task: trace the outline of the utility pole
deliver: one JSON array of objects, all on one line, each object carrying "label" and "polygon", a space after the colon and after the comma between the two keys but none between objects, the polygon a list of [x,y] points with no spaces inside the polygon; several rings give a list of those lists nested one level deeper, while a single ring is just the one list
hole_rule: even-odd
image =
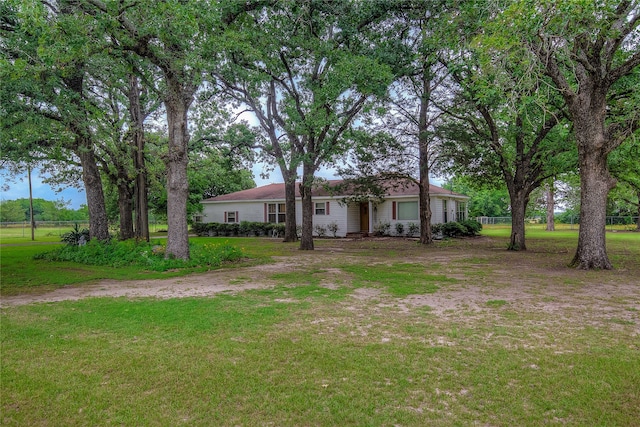
[{"label": "utility pole", "polygon": [[31,235],[31,240],[34,241],[35,239],[35,225],[33,207],[32,183],[31,176],[31,168],[30,164],[27,165],[28,169],[28,175],[29,191],[30,213]]}]

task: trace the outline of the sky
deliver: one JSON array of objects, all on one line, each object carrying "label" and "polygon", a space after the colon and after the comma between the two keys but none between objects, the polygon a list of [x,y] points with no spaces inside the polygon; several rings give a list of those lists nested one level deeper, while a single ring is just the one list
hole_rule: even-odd
[{"label": "sky", "polygon": [[[70,204],[67,206],[71,209],[79,209],[81,204],[86,204],[86,196],[84,190],[80,190],[76,188],[68,188],[60,192],[56,192],[51,186],[43,182],[43,179],[35,169],[32,174],[32,185],[33,197],[53,201],[62,199]],[[24,198],[29,199],[29,191],[28,178],[26,173],[15,178],[8,178],[7,170],[0,170],[0,200],[14,200]]]}]

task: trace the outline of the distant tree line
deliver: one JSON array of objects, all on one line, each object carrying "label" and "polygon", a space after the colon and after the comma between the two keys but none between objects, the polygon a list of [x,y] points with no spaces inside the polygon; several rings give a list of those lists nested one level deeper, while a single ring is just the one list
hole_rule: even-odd
[{"label": "distant tree line", "polygon": [[[89,217],[86,205],[82,205],[79,209],[70,209],[67,202],[62,200],[56,201],[52,201],[36,198],[33,201],[33,207],[34,221],[88,221]],[[4,200],[0,201],[0,222],[19,222],[30,221],[30,206],[29,199],[24,198],[15,200]]]}]

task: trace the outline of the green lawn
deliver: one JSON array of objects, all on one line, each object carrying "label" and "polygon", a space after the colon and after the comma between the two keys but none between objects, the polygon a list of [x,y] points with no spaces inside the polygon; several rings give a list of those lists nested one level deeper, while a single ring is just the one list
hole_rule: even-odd
[{"label": "green lawn", "polygon": [[[4,246],[0,246],[0,268],[2,272],[2,280],[0,284],[0,294],[6,296],[29,292],[39,293],[72,284],[88,282],[104,279],[126,280],[145,279],[158,279],[181,276],[209,270],[205,267],[161,272],[156,272],[135,267],[114,268],[106,266],[98,266],[86,265],[69,262],[51,262],[33,259],[36,254],[53,250],[58,245],[57,241],[12,243]],[[268,261],[271,255],[284,255],[297,251],[297,244],[282,244],[279,240],[267,239],[262,239],[259,246],[253,243],[257,240],[250,238],[190,238],[191,243],[195,245],[202,245],[214,242],[228,242],[240,248],[246,248],[250,258],[240,265],[254,264]],[[156,242],[161,243],[161,239]]]},{"label": "green lawn", "polygon": [[[7,244],[28,243],[32,242],[31,237],[31,229],[27,223],[19,224],[15,223],[9,226],[4,226],[0,227],[0,244]],[[41,223],[34,231],[34,238],[36,243],[49,242],[60,242],[60,236],[72,230],[74,223],[59,223],[54,225]],[[167,224],[151,224],[150,231],[152,236],[166,236]],[[82,228],[88,228],[88,223],[80,221],[77,224]]]},{"label": "green lawn", "polygon": [[[585,425],[631,426],[640,420],[640,291],[637,279],[640,268],[640,233],[608,233],[608,248],[617,270],[588,272],[567,269],[578,233],[529,233],[529,252],[505,252],[509,232],[489,229],[481,239],[451,240],[424,249],[409,240],[340,241],[318,240],[314,254],[298,251],[296,246],[265,239],[230,239],[261,263],[290,259],[287,271],[261,273],[257,277],[276,285],[257,290],[220,294],[213,298],[147,299],[102,298],[1,308],[0,425],[124,425],[361,426],[490,425],[494,426]],[[24,269],[22,279],[47,287],[46,275],[32,270],[54,269],[61,281],[65,275],[63,266],[33,264],[33,247],[2,247],[2,276]],[[135,274],[75,266],[96,275],[128,277]],[[257,280],[239,267],[239,281]],[[466,295],[456,307],[447,303]],[[610,290],[596,295],[599,285]]]}]

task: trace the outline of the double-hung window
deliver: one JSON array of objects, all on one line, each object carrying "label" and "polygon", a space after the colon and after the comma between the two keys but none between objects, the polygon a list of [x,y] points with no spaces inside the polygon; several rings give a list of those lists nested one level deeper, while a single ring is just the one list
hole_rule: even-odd
[{"label": "double-hung window", "polygon": [[457,202],[457,221],[464,221],[467,219],[466,216],[467,212],[466,211],[466,203],[462,202]]},{"label": "double-hung window", "polygon": [[315,205],[315,215],[329,215],[329,202],[316,202]]},{"label": "double-hung window", "polygon": [[443,222],[446,223],[448,222],[448,217],[447,204],[447,200],[443,200],[442,202],[443,208]]},{"label": "double-hung window", "polygon": [[286,220],[286,207],[285,203],[268,203],[266,211],[266,222],[273,223],[284,223]]},{"label": "double-hung window", "polygon": [[228,211],[224,213],[225,217],[224,222],[227,223],[235,223],[239,222],[238,219],[238,212],[236,211]]},{"label": "double-hung window", "polygon": [[329,213],[327,210],[327,205],[330,203],[320,202],[316,202],[315,207],[315,214],[318,215],[329,215]]}]

